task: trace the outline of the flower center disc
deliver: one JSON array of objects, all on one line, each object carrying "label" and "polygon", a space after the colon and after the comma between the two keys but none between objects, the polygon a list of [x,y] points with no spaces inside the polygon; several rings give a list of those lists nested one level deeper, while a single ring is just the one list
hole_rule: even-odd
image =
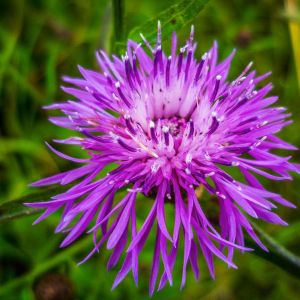
[{"label": "flower center disc", "polygon": [[187,125],[186,119],[178,117],[175,116],[167,119],[164,119],[166,118],[160,119],[161,125],[163,128],[164,126],[167,127],[169,129],[169,133],[175,138],[182,137],[182,136]]}]

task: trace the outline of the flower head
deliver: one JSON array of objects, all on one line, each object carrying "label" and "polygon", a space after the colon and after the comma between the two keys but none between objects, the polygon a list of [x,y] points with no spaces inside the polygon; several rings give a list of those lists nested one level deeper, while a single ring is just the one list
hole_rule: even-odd
[{"label": "flower head", "polygon": [[[198,258],[203,257],[207,264],[210,274],[214,277],[213,255],[218,257],[232,267],[234,250],[248,251],[244,244],[244,232],[248,233],[258,245],[265,249],[252,227],[246,216],[277,224],[286,224],[273,210],[277,204],[293,207],[291,203],[275,193],[266,190],[253,174],[257,174],[273,180],[291,179],[289,171],[299,171],[299,166],[289,162],[290,157],[282,157],[270,152],[279,148],[293,150],[292,146],[274,135],[291,122],[286,120],[289,116],[284,107],[270,107],[278,98],[267,95],[272,88],[271,83],[257,89],[257,84],[270,74],[257,76],[250,63],[237,78],[230,82],[227,77],[234,53],[218,64],[217,43],[199,60],[195,59],[196,46],[193,41],[194,31],[193,27],[188,41],[178,52],[176,34],[172,38],[171,56],[167,56],[162,50],[160,24],[155,47],[144,41],[151,55],[139,44],[129,40],[126,55],[121,59],[115,55],[110,59],[104,51],[97,52],[97,60],[103,72],[89,70],[79,67],[82,78],[63,78],[66,82],[76,87],[63,87],[64,91],[77,99],[55,104],[46,108],[61,110],[65,116],[49,118],[54,124],[77,131],[80,137],[74,137],[58,142],[80,146],[89,155],[87,159],[74,158],[61,153],[48,145],[58,156],[83,166],[36,182],[34,186],[56,184],[65,185],[75,181],[74,185],[65,192],[53,197],[52,201],[26,204],[32,207],[46,209],[36,223],[63,207],[62,219],[55,232],[68,232],[61,247],[69,245],[86,231],[93,234],[94,247],[87,259],[104,244],[113,251],[107,265],[109,269],[116,265],[122,254],[126,257],[113,285],[118,285],[130,270],[138,282],[138,258],[151,231],[156,229],[156,235],[150,281],[150,295],[155,289],[161,258],[163,269],[158,286],[159,290],[168,282],[172,285],[172,273],[179,245],[184,244],[182,279],[181,287],[185,285],[187,264],[190,264],[197,280],[199,276]],[[214,205],[219,207],[218,226],[207,216],[197,195],[200,186],[215,198]],[[140,194],[151,196],[151,209],[138,227],[136,203],[148,200],[136,198]],[[98,175],[104,167],[114,163],[114,169],[100,179]],[[174,218],[164,213],[167,202],[174,206]],[[232,168],[240,172],[240,181],[232,175]],[[126,192],[122,200],[114,196],[121,190]]]}]

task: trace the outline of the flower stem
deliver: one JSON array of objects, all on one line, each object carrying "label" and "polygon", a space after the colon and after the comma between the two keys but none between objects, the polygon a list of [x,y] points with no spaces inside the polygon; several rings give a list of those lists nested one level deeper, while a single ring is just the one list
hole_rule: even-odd
[{"label": "flower stem", "polygon": [[125,6],[124,4],[124,0],[113,0],[113,21],[114,25],[113,32],[113,46],[112,48],[118,55],[120,51],[120,46],[124,39],[124,33],[125,35],[124,26],[124,10]]}]

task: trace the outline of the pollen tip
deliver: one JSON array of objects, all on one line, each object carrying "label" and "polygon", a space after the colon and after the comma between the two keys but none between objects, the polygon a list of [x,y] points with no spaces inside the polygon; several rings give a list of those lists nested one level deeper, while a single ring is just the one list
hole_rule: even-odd
[{"label": "pollen tip", "polygon": [[141,32],[140,35],[140,36],[145,44],[147,44],[147,41],[145,37]]},{"label": "pollen tip", "polygon": [[222,76],[221,75],[217,75],[216,78],[216,80],[221,80],[222,78]]},{"label": "pollen tip", "polygon": [[189,152],[186,156],[186,163],[191,163],[192,159],[192,156]]},{"label": "pollen tip", "polygon": [[155,123],[151,120],[149,123],[150,128],[154,128],[155,127]]},{"label": "pollen tip", "polygon": [[120,82],[118,80],[115,84],[115,86],[116,88],[120,88]]},{"label": "pollen tip", "polygon": [[206,51],[202,56],[202,60],[206,60],[208,55],[208,53]]},{"label": "pollen tip", "polygon": [[186,168],[185,171],[186,174],[189,175],[191,174],[191,170],[188,168]]},{"label": "pollen tip", "polygon": [[165,133],[169,132],[169,127],[164,125],[162,128],[162,131]]}]

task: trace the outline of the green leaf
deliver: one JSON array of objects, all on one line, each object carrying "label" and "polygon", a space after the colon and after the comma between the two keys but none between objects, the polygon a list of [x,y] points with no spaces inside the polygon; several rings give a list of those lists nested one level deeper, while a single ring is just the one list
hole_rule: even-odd
[{"label": "green leaf", "polygon": [[27,216],[41,212],[41,210],[27,207],[22,203],[31,202],[36,202],[47,201],[54,195],[64,190],[60,187],[56,187],[54,188],[49,188],[39,192],[24,196],[20,198],[4,202],[0,204],[0,223],[22,217]]},{"label": "green leaf", "polygon": [[267,261],[268,261],[282,269],[291,275],[300,279],[300,257],[299,257],[292,253],[276,241],[266,233],[257,225],[252,222],[253,227],[259,235],[264,245],[268,248],[269,252],[262,250],[254,241],[249,238],[246,239],[246,243],[248,247],[252,248],[256,251],[250,252],[256,255]]},{"label": "green leaf", "polygon": [[129,34],[129,38],[137,42],[141,41],[140,33],[144,33],[143,34],[149,42],[153,42],[156,40],[157,30],[157,23],[159,19],[162,26],[162,38],[169,37],[172,33],[174,31],[178,30],[184,26],[190,21],[197,16],[207,3],[210,0],[184,0],[179,3],[173,5],[159,14],[154,18],[139,26],[133,29]]}]

